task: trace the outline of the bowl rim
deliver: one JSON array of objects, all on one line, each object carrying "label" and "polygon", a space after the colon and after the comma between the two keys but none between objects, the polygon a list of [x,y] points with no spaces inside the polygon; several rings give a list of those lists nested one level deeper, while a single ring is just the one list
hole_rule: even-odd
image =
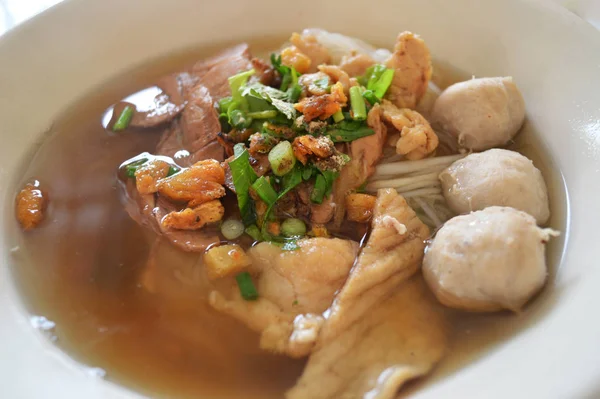
[{"label": "bowl rim", "polygon": [[[565,242],[569,249],[563,252],[555,289],[570,293],[561,297],[560,318],[549,317],[503,345],[499,350],[513,351],[531,344],[529,355],[507,373],[495,353],[471,365],[450,381],[442,381],[424,392],[417,393],[417,397],[434,397],[464,383],[465,378],[488,382],[498,389],[494,393],[480,387],[463,393],[487,393],[486,397],[501,397],[518,392],[510,388],[523,383],[529,372],[532,381],[523,390],[549,397],[586,396],[600,393],[600,350],[593,347],[594,337],[600,336],[600,323],[587,318],[582,309],[596,297],[593,283],[600,280],[600,273],[593,270],[595,256],[600,254],[600,249],[584,244],[593,240],[593,227],[589,221],[600,220],[600,211],[592,199],[600,190],[600,110],[593,110],[593,104],[600,104],[600,87],[598,79],[587,82],[589,93],[581,90],[579,81],[574,82],[573,95],[565,83],[560,89],[573,96],[567,100],[548,100],[548,107],[558,111],[563,104],[572,113],[556,126],[565,128],[567,139],[560,137],[550,129],[551,136],[543,139],[564,175],[569,194],[568,221]],[[0,91],[12,94],[0,97],[0,115],[5,131],[20,133],[13,136],[3,134],[6,144],[0,147],[0,186],[3,192],[0,222],[3,226],[12,224],[14,173],[28,148],[40,139],[38,132],[45,131],[52,119],[78,97],[115,74],[108,60],[104,60],[98,54],[111,54],[112,59],[123,57],[118,70],[126,69],[172,49],[166,39],[152,36],[155,41],[153,50],[115,48],[113,40],[118,39],[127,18],[141,24],[145,20],[156,22],[160,19],[145,10],[142,17],[135,17],[136,7],[154,8],[159,15],[167,8],[158,0],[131,0],[125,4],[118,0],[66,0],[0,36],[0,59],[6,60],[0,74]],[[0,277],[0,342],[11,343],[0,346],[0,371],[7,375],[6,392],[22,394],[26,397],[51,392],[70,398],[80,397],[84,392],[89,398],[134,397],[138,395],[116,385],[89,378],[86,370],[48,342],[42,333],[31,328],[23,305],[6,266],[11,260],[10,245],[0,249],[3,260]],[[513,12],[535,19],[537,29],[562,45],[569,41],[559,38],[560,28],[567,39],[577,39],[575,49],[561,49],[558,44],[544,43],[541,58],[548,57],[547,52],[560,50],[566,70],[578,72],[566,58],[570,56],[583,61],[577,79],[590,78],[600,69],[600,34],[593,26],[556,4],[538,0],[508,0],[499,5],[486,0],[473,6],[473,14],[487,10],[496,11],[502,20]],[[26,76],[27,69],[45,68],[44,76],[34,78],[41,88],[43,99],[49,99],[56,92],[55,103],[27,119],[22,107],[39,105],[39,101],[20,93],[17,83]],[[79,61],[73,65],[61,65],[48,48],[41,48],[38,55],[22,49],[27,42],[59,49],[65,58],[78,59],[65,53],[74,49],[81,50]],[[172,35],[182,49],[198,43],[198,39],[189,36],[191,30],[179,26]],[[106,40],[93,39],[100,20],[111,19],[115,29]],[[560,331],[576,342],[576,350],[565,344],[559,345],[543,332],[552,331],[556,340]],[[46,384],[44,389],[32,387],[25,378],[32,363],[39,379]],[[531,118],[543,129],[547,128],[541,106],[531,107]],[[234,0],[239,7],[232,17],[242,22],[244,13],[254,12],[241,0]],[[475,371],[476,364],[503,376],[495,382]],[[195,0],[175,0],[185,10],[193,10]],[[550,367],[535,356],[561,362],[562,367]],[[281,30],[284,25],[280,23],[263,29],[260,34]],[[221,5],[202,5],[220,15],[224,10]],[[227,31],[214,34],[215,41],[228,41]],[[10,244],[9,227],[0,232],[1,239]],[[95,40],[93,49],[82,48],[82,40]],[[442,10],[452,13],[442,0],[432,0]],[[468,0],[458,0],[454,6],[467,10]],[[241,26],[235,35],[240,37],[253,29]],[[87,74],[81,69],[94,63],[98,66]],[[465,22],[465,29],[481,30],[474,21],[472,26]],[[69,380],[72,387],[67,392],[60,383]],[[263,0],[264,7],[278,3],[273,0]],[[309,1],[331,10],[335,5],[321,5],[315,0]],[[123,13],[115,17],[111,12],[118,8]],[[416,7],[416,0],[408,0],[407,4]],[[574,97],[577,93],[586,93],[581,99]],[[586,331],[575,330],[576,326],[585,327]],[[547,95],[557,94],[550,87]],[[69,75],[73,81],[63,85]],[[532,372],[537,364],[542,371]],[[492,25],[491,17],[482,17]],[[457,36],[465,34],[457,28]],[[381,0],[390,5],[392,0]],[[564,156],[563,149],[571,154]],[[483,69],[487,73],[494,68]]]}]

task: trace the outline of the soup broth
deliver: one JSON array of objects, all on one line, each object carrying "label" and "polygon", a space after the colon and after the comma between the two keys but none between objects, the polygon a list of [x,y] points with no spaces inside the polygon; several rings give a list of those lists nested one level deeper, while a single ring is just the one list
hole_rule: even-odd
[{"label": "soup broth", "polygon": [[[116,171],[123,161],[146,151],[153,153],[162,130],[129,131],[124,134],[115,134],[104,129],[101,123],[105,109],[128,94],[149,86],[156,78],[200,58],[212,50],[203,49],[171,56],[125,74],[78,102],[56,121],[24,172],[21,182],[38,179],[50,197],[46,220],[37,229],[12,238],[8,245],[19,248],[14,254],[13,273],[31,314],[43,316],[57,324],[53,332],[57,344],[84,364],[106,370],[106,378],[154,397],[280,398],[301,373],[305,361],[267,353],[259,348],[257,335],[232,318],[214,311],[207,303],[200,254],[181,251],[134,222],[122,207]],[[504,313],[482,316],[448,311],[453,321],[454,335],[449,353],[430,381],[444,377],[466,362],[493,348],[493,344],[535,321],[552,302],[551,278],[548,288],[520,315]],[[543,173],[549,187],[552,215],[549,226],[565,232],[565,205],[566,199],[561,177],[542,147],[531,125],[526,125],[511,147],[529,157]],[[434,79],[442,86],[469,78],[442,63],[436,63]],[[548,257],[553,276],[564,243],[561,237],[548,246]],[[274,41],[252,46],[255,54],[279,44]],[[149,278],[144,272],[151,268],[157,272]]]}]

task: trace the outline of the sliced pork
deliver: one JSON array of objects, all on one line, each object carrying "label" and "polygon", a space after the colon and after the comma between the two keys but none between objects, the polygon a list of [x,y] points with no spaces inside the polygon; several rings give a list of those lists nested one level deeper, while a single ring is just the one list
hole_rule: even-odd
[{"label": "sliced pork", "polygon": [[354,262],[358,249],[356,242],[334,238],[311,238],[298,241],[299,250],[287,251],[274,244],[263,242],[251,248],[247,253],[252,259],[252,265],[249,271],[255,278],[256,286],[260,296],[257,301],[247,301],[242,298],[236,283],[232,280],[221,289],[213,291],[210,295],[210,303],[215,309],[233,316],[252,329],[261,333],[261,347],[276,352],[285,353],[294,357],[306,356],[316,338],[322,319],[321,315],[331,304],[335,294],[343,285]]}]

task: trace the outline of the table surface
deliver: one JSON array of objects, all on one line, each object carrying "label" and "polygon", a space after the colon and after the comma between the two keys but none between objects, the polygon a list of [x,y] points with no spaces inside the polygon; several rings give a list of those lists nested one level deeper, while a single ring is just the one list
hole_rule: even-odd
[{"label": "table surface", "polygon": [[[0,0],[0,35],[22,22],[30,18],[52,6],[59,3],[64,0]],[[600,30],[600,0],[545,0],[561,4],[574,13],[594,25]]]}]

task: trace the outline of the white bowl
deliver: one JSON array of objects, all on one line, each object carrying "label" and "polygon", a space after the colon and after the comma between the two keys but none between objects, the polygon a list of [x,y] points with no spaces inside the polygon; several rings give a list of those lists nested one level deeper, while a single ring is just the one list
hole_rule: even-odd
[{"label": "white bowl", "polygon": [[[600,393],[600,323],[595,305],[600,303],[600,249],[596,229],[600,214],[600,34],[583,21],[552,4],[529,1],[418,0],[361,2],[307,0],[293,5],[276,0],[209,2],[193,0],[72,0],[51,9],[7,34],[0,42],[0,115],[2,138],[0,149],[0,185],[2,192],[2,234],[5,242],[11,243],[7,233],[14,224],[13,210],[14,180],[31,147],[70,103],[119,73],[145,61],[178,50],[212,44],[284,35],[307,26],[317,26],[362,38],[377,44],[391,43],[400,30],[411,30],[422,35],[436,58],[445,61],[466,72],[481,76],[513,75],[525,95],[528,121],[562,173],[569,194],[563,236],[566,248],[555,277],[533,307],[531,322],[455,372],[440,376],[416,393],[417,397],[535,398],[598,397]],[[10,254],[8,244],[0,248],[3,261],[0,276],[0,398],[99,398],[136,397],[133,393],[92,376],[33,329],[9,274]]]}]

